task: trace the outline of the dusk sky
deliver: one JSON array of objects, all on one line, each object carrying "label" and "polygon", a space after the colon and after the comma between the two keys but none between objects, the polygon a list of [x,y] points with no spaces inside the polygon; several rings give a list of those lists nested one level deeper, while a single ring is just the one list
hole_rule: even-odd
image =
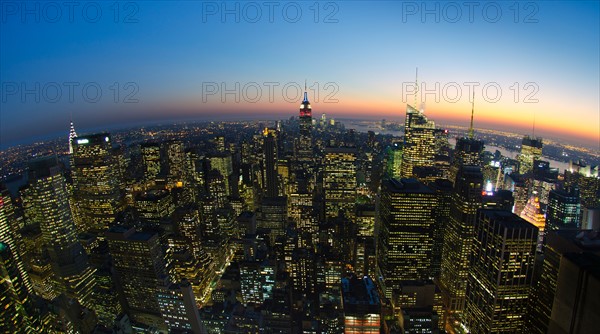
[{"label": "dusk sky", "polygon": [[[2,148],[45,136],[67,134],[71,113],[78,131],[168,120],[207,119],[285,119],[296,115],[301,98],[299,89],[307,79],[314,116],[403,120],[407,102],[413,104],[412,86],[418,66],[418,81],[429,93],[418,100],[425,101],[425,113],[438,124],[468,125],[471,109],[468,82],[475,83],[475,127],[531,134],[535,116],[535,135],[565,139],[575,144],[600,148],[600,6],[598,1],[532,2],[473,2],[473,8],[463,2],[357,1],[317,2],[203,2],[199,1],[83,2],[72,9],[68,2],[25,2],[0,1],[0,77],[1,85],[0,143]],[[234,91],[239,84],[238,93],[223,94],[222,87]]]}]

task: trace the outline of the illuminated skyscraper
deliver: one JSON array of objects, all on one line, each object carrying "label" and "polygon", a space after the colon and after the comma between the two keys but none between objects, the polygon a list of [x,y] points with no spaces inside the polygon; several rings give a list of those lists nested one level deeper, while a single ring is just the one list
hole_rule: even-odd
[{"label": "illuminated skyscraper", "polygon": [[427,119],[424,113],[416,109],[409,105],[407,105],[405,124],[404,131],[404,146],[402,158],[401,176],[405,178],[409,177],[413,177],[413,167],[424,167],[433,166],[435,154],[435,123]]},{"label": "illuminated skyscraper", "polygon": [[309,162],[313,160],[312,128],[312,110],[307,94],[305,86],[304,98],[300,106],[299,115],[299,137],[298,142],[296,148],[296,157],[298,161]]},{"label": "illuminated skyscraper", "polygon": [[147,325],[163,328],[164,323],[158,301],[158,289],[167,285],[168,279],[158,234],[154,234],[142,232],[136,232],[135,229],[121,226],[113,226],[106,232],[106,236],[114,263],[117,278],[127,305],[126,310],[134,320]]},{"label": "illuminated skyscraper", "polygon": [[357,152],[355,148],[326,148],[325,153],[323,180],[323,188],[325,196],[325,217],[331,218],[337,217],[341,210],[346,217],[350,218],[354,216],[355,212],[356,192],[357,185],[356,172],[356,160]]},{"label": "illuminated skyscraper", "polygon": [[217,170],[222,177],[225,192],[225,196],[231,195],[231,191],[232,185],[230,181],[233,171],[232,158],[230,153],[218,153],[207,156],[209,163],[209,170]]},{"label": "illuminated skyscraper", "polygon": [[77,299],[81,305],[93,309],[93,302],[92,293],[95,287],[94,274],[95,270],[89,265],[87,255],[78,239],[68,200],[68,195],[64,178],[60,171],[56,157],[46,157],[33,160],[29,162],[29,182],[32,192],[32,204],[44,218],[40,223],[40,227],[44,244],[50,256],[52,268],[56,276],[59,288],[67,297]]},{"label": "illuminated skyscraper", "polygon": [[199,315],[198,307],[197,307],[190,283],[185,281],[178,284],[171,284],[166,287],[162,287],[158,289],[158,301],[162,316],[166,323],[170,332],[179,333],[193,333],[195,334],[206,333],[206,330],[202,324]]},{"label": "illuminated skyscraper", "polygon": [[581,211],[579,190],[570,188],[565,190],[553,190],[549,192],[548,203],[546,210],[546,226],[547,230],[568,229],[578,229],[581,225]]},{"label": "illuminated skyscraper", "polygon": [[30,296],[27,290],[25,282],[26,277],[18,270],[18,260],[14,256],[15,252],[12,251],[7,243],[0,242],[0,329],[26,333],[34,333],[33,328],[31,328],[31,318],[27,311],[31,311],[31,305]]},{"label": "illuminated skyscraper", "polygon": [[119,209],[120,195],[118,174],[116,168],[116,161],[112,154],[112,143],[108,132],[74,138],[73,151],[71,162],[73,181],[73,197],[75,216],[75,222],[82,232],[97,231],[103,231],[113,222]]},{"label": "illuminated skyscraper", "polygon": [[72,154],[73,152],[73,143],[75,139],[77,136],[72,119],[70,123],[69,140],[69,154]]},{"label": "illuminated skyscraper", "polygon": [[144,143],[140,145],[142,160],[144,167],[144,178],[148,181],[154,181],[157,176],[158,176],[162,169],[161,154],[161,149],[159,143]]},{"label": "illuminated skyscraper", "polygon": [[451,316],[455,315],[458,317],[464,308],[467,279],[469,271],[469,259],[474,235],[473,229],[477,218],[476,214],[482,203],[482,174],[480,168],[476,166],[464,166],[459,169],[451,198],[450,217],[447,223],[444,238],[440,279],[446,309]]},{"label": "illuminated skyscraper", "polygon": [[519,171],[520,174],[525,174],[533,171],[533,167],[534,161],[540,159],[542,152],[543,143],[542,142],[542,138],[532,138],[529,136],[525,136],[522,141],[520,155],[518,156],[518,160],[520,164]]},{"label": "illuminated skyscraper", "polygon": [[377,257],[385,289],[386,298],[391,298],[392,290],[400,288],[401,280],[425,280],[432,277],[432,256],[434,240],[434,229],[436,225],[435,210],[437,203],[436,193],[428,187],[415,179],[392,179],[384,182],[381,195],[380,213],[381,227],[378,238]]},{"label": "illuminated skyscraper", "polygon": [[528,308],[528,300],[532,284],[537,236],[537,228],[512,213],[502,210],[481,209],[478,214],[474,229],[474,236],[473,249],[470,257],[471,267],[468,278],[468,283],[466,303],[464,315],[464,323],[472,334],[485,333],[526,333],[525,319]]},{"label": "illuminated skyscraper", "polygon": [[265,197],[277,197],[279,194],[279,186],[277,168],[277,132],[273,129],[265,128],[263,132],[263,187],[265,190]]},{"label": "illuminated skyscraper", "polygon": [[539,198],[535,192],[530,198],[525,207],[520,215],[520,217],[527,221],[539,229],[538,236],[537,251],[541,252],[542,250],[544,234],[546,219],[540,207]]},{"label": "illuminated skyscraper", "polygon": [[6,244],[10,247],[15,266],[18,270],[25,288],[28,293],[33,293],[33,289],[28,275],[25,269],[25,266],[23,262],[23,258],[19,252],[19,249],[17,245],[18,227],[16,225],[14,208],[10,194],[7,188],[5,188],[3,184],[0,184],[0,241]]},{"label": "illuminated skyscraper", "polygon": [[435,209],[435,213],[436,225],[434,229],[433,240],[434,242],[432,252],[432,276],[435,278],[439,278],[441,267],[444,244],[444,239],[447,225],[450,218],[450,210],[453,192],[453,184],[451,181],[443,179],[439,179],[427,185],[436,192],[438,204]]},{"label": "illuminated skyscraper", "polygon": [[176,187],[183,187],[187,180],[185,165],[185,157],[184,146],[182,142],[178,140],[171,140],[163,143],[166,159],[167,175],[167,183],[169,188]]}]

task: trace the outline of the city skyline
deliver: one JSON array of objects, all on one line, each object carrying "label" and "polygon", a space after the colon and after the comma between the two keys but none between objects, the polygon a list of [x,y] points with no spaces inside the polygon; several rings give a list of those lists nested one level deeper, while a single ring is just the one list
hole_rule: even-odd
[{"label": "city skyline", "polygon": [[[533,134],[544,137],[561,138],[578,145],[595,146],[600,139],[599,89],[598,2],[559,3],[519,3],[517,7],[498,2],[477,2],[472,12],[463,4],[408,2],[361,2],[322,2],[318,4],[299,2],[276,3],[271,13],[267,3],[240,3],[192,2],[174,4],[129,2],[111,7],[105,3],[86,3],[69,13],[69,7],[60,2],[57,8],[34,2],[26,9],[22,3],[3,2],[1,29],[2,106],[0,144],[5,147],[63,131],[72,116],[78,129],[112,128],[117,124],[138,124],[195,119],[254,118],[286,119],[294,115],[305,79],[316,116],[325,113],[330,117],[399,120],[404,118],[404,105],[414,102],[415,67],[419,68],[418,80],[427,116],[440,124],[467,126],[469,121],[471,86],[475,86],[475,127]],[[238,84],[238,95],[225,92]],[[97,103],[94,93],[98,88],[102,94]],[[282,89],[289,86],[289,94],[284,96]],[[497,102],[495,91],[503,93]]]}]

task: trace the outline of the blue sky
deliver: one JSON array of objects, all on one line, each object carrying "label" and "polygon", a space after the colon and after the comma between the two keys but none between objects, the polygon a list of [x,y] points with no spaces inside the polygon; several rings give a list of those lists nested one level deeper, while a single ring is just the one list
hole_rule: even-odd
[{"label": "blue sky", "polygon": [[[314,103],[315,113],[325,112],[335,117],[402,118],[405,109],[403,83],[414,81],[415,67],[419,67],[419,81],[427,87],[454,82],[496,83],[502,89],[502,100],[492,103],[476,95],[479,126],[489,128],[510,128],[526,133],[535,115],[540,135],[564,138],[584,144],[600,143],[599,90],[600,7],[598,1],[544,2],[476,2],[471,20],[464,2],[377,1],[299,2],[205,2],[197,1],[81,2],[70,17],[67,2],[55,2],[60,10],[41,2],[22,2],[0,1],[0,72],[1,86],[0,143],[3,147],[39,136],[66,132],[71,113],[78,128],[112,127],[116,124],[159,120],[217,116],[223,111],[250,117],[254,115],[287,118],[297,113],[297,104],[285,100],[280,89],[287,83],[318,83],[321,100],[334,90],[324,90],[329,81],[337,86],[336,103]],[[444,124],[466,124],[470,108],[466,93],[458,102],[426,100],[427,110],[431,117]],[[242,97],[238,104],[230,93],[221,103],[221,91],[203,101],[203,84],[215,82],[230,87],[256,82],[262,86],[263,99],[251,104]],[[265,82],[278,82],[273,101],[267,100]],[[527,104],[522,101],[532,92],[538,102]],[[96,103],[88,101],[98,89],[103,93]],[[534,83],[538,90],[530,89],[524,89],[525,83]],[[269,17],[269,4],[275,3],[271,21]],[[69,85],[73,88],[73,100],[68,99]],[[53,101],[58,86],[63,94]],[[567,109],[570,122],[562,122]],[[455,16],[458,7],[463,15]],[[422,17],[423,9],[431,12]],[[89,88],[84,98],[83,87]],[[518,90],[518,103],[513,97]]]}]

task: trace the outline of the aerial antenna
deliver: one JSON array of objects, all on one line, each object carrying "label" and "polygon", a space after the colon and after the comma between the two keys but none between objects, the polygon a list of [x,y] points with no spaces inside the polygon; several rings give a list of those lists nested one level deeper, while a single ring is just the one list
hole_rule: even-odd
[{"label": "aerial antenna", "polygon": [[418,67],[416,67],[415,80],[415,88],[414,105],[414,109],[418,110],[417,100],[418,96],[419,87],[418,86]]},{"label": "aerial antenna", "polygon": [[474,130],[473,126],[474,120],[474,103],[475,95],[475,91],[473,88],[472,110],[469,130],[469,131],[468,135],[469,139],[473,139],[474,135]]}]

